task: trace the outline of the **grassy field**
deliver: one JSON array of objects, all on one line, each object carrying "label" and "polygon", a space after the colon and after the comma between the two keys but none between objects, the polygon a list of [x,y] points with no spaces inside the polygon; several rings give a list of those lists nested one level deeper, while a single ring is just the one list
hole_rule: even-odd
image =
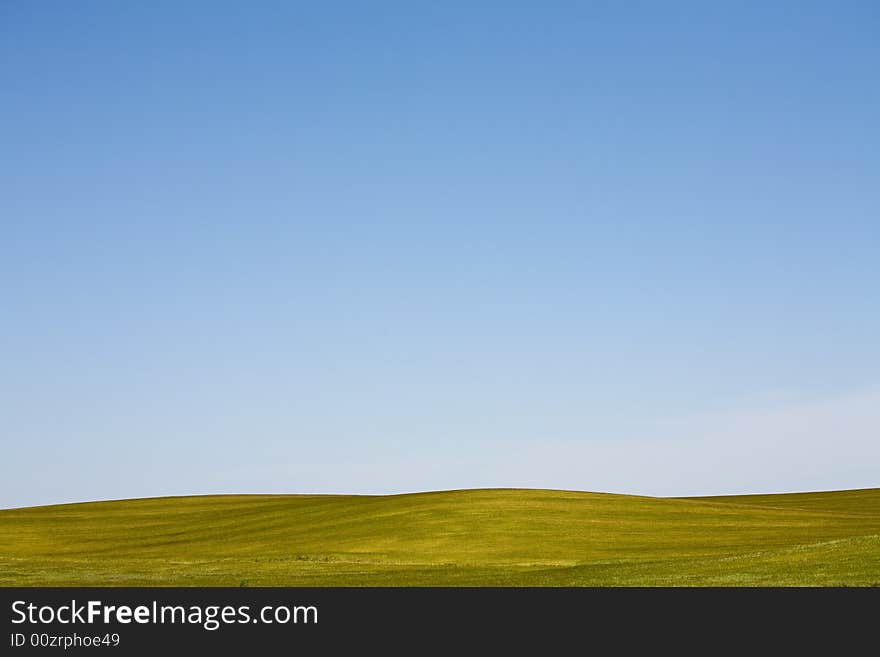
[{"label": "grassy field", "polygon": [[699,498],[659,498],[546,490],[486,489],[385,496],[203,496],[115,501],[0,510],[0,586],[56,585],[301,586],[463,585],[534,586],[880,585],[880,489],[798,494]]}]

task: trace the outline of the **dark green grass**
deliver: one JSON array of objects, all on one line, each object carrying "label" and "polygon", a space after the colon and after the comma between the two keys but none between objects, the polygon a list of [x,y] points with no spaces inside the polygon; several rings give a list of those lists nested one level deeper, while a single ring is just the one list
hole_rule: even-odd
[{"label": "dark green grass", "polygon": [[583,585],[776,585],[880,585],[880,489],[798,494],[675,499],[546,490],[493,489],[438,492],[390,496],[207,496],[129,500],[0,510],[0,585],[144,585],[191,586],[328,585],[365,586],[477,585],[558,586]]}]

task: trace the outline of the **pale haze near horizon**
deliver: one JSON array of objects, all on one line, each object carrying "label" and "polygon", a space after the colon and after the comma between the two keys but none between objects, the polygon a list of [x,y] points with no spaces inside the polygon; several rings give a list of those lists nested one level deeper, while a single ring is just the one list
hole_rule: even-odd
[{"label": "pale haze near horizon", "polygon": [[880,134],[879,13],[875,3],[649,3],[617,8],[602,4],[386,3],[310,7],[296,3],[86,3],[52,5],[21,2],[0,7],[0,291],[0,507],[99,499],[210,493],[387,493],[470,487],[542,487],[654,495],[685,495],[839,489],[880,486]]}]

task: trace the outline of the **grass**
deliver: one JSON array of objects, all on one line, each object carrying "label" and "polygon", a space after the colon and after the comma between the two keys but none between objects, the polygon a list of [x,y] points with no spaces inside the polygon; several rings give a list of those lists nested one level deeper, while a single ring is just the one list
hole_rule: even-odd
[{"label": "grass", "polygon": [[0,510],[0,586],[399,586],[842,586],[880,586],[880,489],[796,494],[693,498],[658,498],[550,490],[484,489],[387,496],[322,496],[300,495],[201,496],[114,501]]}]

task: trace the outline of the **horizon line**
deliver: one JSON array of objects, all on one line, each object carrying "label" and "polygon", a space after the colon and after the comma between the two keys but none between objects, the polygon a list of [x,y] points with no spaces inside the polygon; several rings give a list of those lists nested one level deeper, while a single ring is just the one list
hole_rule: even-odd
[{"label": "horizon line", "polygon": [[458,488],[410,491],[391,493],[205,493],[160,495],[139,497],[128,497],[86,500],[8,507],[0,507],[0,512],[33,509],[91,504],[196,498],[221,497],[366,497],[372,498],[397,497],[446,493],[488,491],[536,491],[631,497],[664,500],[713,499],[729,497],[751,497],[856,492],[880,490],[880,486],[834,489],[786,491],[753,493],[732,493],[705,495],[651,495],[602,491],[558,488],[501,486]]}]

